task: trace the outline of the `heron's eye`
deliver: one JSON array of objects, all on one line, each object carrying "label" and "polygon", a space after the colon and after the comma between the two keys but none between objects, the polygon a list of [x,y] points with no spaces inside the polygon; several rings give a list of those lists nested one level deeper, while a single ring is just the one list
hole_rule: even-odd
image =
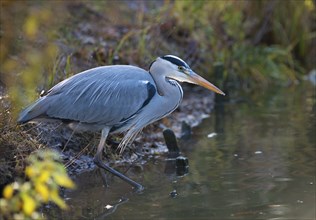
[{"label": "heron's eye", "polygon": [[178,70],[182,72],[184,72],[185,68],[182,66],[178,66]]}]

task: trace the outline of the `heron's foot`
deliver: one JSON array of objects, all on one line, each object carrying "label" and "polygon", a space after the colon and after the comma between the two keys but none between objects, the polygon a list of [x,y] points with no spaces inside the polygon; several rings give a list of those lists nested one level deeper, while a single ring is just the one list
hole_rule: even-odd
[{"label": "heron's foot", "polygon": [[140,186],[135,187],[135,192],[138,193],[142,193],[145,188],[143,188],[145,187],[139,184],[138,185]]},{"label": "heron's foot", "polygon": [[123,174],[112,168],[103,162],[99,155],[96,155],[94,159],[95,164],[99,167],[107,171],[120,178],[126,182],[128,183],[135,188],[136,192],[139,193],[143,191],[144,189],[144,187],[140,184],[134,181]]}]

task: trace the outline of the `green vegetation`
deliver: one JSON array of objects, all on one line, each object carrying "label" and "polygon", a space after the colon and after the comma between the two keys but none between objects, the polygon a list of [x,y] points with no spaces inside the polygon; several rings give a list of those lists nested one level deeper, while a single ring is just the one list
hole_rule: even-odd
[{"label": "green vegetation", "polygon": [[[48,89],[54,84],[70,75],[93,66],[120,63],[136,64],[146,68],[154,58],[163,54],[175,54],[187,60],[198,72],[207,77],[212,77],[213,64],[220,63],[224,66],[225,79],[231,85],[249,89],[266,86],[272,83],[286,84],[295,82],[315,67],[313,60],[315,56],[315,28],[312,21],[315,17],[315,6],[313,0],[295,1],[297,0],[282,1],[193,1],[138,2],[137,8],[127,3],[116,4],[110,1],[102,2],[97,1],[69,3],[34,2],[29,4],[18,2],[2,3],[3,12],[1,16],[2,27],[1,50],[1,66],[2,82],[6,87],[14,104],[11,110],[15,116],[22,106],[28,105],[42,89]],[[14,21],[5,18],[16,16],[15,11],[21,7],[28,7]],[[23,35],[22,39],[16,38]]]},{"label": "green vegetation", "polygon": [[[224,67],[226,81],[231,85],[251,89],[259,87],[267,87],[270,83],[284,84],[295,83],[301,80],[302,76],[316,67],[313,61],[315,54],[315,28],[312,21],[315,17],[315,6],[312,0],[302,1],[289,0],[285,5],[283,1],[228,1],[175,1],[174,3],[167,1],[162,5],[144,13],[141,7],[135,22],[131,24],[132,13],[121,9],[125,15],[130,15],[128,19],[124,16],[118,21],[110,18],[111,22],[128,27],[126,32],[119,37],[116,42],[111,42],[107,53],[103,51],[103,62],[98,58],[99,65],[118,63],[115,57],[122,63],[134,63],[146,67],[151,60],[162,54],[175,54],[189,61],[198,72],[203,74],[207,77],[211,77],[214,63],[221,63]],[[99,5],[94,9],[101,14],[109,12],[103,7]],[[150,2],[146,6],[151,7]]]},{"label": "green vegetation", "polygon": [[[187,29],[187,33],[196,41],[199,48],[199,57],[208,58],[213,62],[221,62],[224,66],[225,74],[227,78],[232,84],[251,87],[265,86],[272,82],[283,83],[294,82],[300,79],[301,75],[315,67],[314,61],[308,57],[315,55],[315,50],[312,46],[312,42],[315,42],[315,30],[312,22],[315,16],[315,7],[312,1],[268,1],[176,1],[174,12],[179,29]],[[204,61],[205,69],[209,68],[209,61]]]},{"label": "green vegetation", "polygon": [[44,150],[33,153],[28,160],[29,164],[24,171],[29,181],[21,182],[22,181],[11,183],[5,187],[3,193],[3,197],[0,201],[0,209],[2,216],[8,219],[44,219],[36,210],[43,204],[47,204],[49,202],[53,202],[62,209],[66,209],[67,207],[64,201],[59,195],[59,187],[71,188],[70,189],[74,188],[74,184],[68,176],[64,167],[61,163],[57,153],[50,151],[42,151]]}]

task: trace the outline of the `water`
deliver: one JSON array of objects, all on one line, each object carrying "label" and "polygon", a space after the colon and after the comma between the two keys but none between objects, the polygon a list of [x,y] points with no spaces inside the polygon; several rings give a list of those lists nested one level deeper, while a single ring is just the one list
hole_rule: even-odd
[{"label": "water", "polygon": [[316,183],[315,152],[315,132],[316,128],[315,111],[315,97],[314,88],[306,89],[302,86],[294,88],[271,88],[267,91],[249,95],[239,94],[239,99],[234,102],[227,102],[218,106],[209,119],[204,120],[202,124],[194,130],[194,136],[189,140],[180,142],[182,154],[189,159],[189,171],[187,175],[180,177],[176,175],[171,162],[162,155],[151,158],[143,168],[133,167],[138,176],[132,176],[127,172],[130,177],[143,184],[146,188],[144,192],[140,194],[133,193],[129,185],[114,177],[109,179],[110,188],[104,188],[99,171],[83,174],[75,180],[78,186],[77,190],[64,193],[70,208],[67,212],[61,212],[56,209],[49,209],[48,218],[70,219],[246,219],[315,219],[315,187]]}]

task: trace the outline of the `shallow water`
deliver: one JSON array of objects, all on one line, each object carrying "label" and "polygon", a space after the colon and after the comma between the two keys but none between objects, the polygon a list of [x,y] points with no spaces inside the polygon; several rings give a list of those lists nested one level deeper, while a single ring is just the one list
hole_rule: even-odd
[{"label": "shallow water", "polygon": [[316,128],[314,88],[306,89],[302,87],[274,89],[256,94],[247,95],[239,94],[239,100],[218,104],[211,117],[203,121],[201,125],[193,130],[194,134],[191,139],[180,142],[182,155],[189,159],[189,172],[181,177],[176,175],[172,161],[166,159],[165,155],[159,155],[152,158],[142,167],[132,167],[134,174],[138,172],[139,176],[134,176],[126,172],[128,176],[141,183],[147,188],[141,194],[133,193],[129,185],[114,177],[108,178],[109,188],[105,188],[99,170],[83,174],[76,179],[78,188],[74,191],[66,191],[65,196],[70,209],[66,212],[61,212],[55,208],[48,209],[48,217],[52,219],[171,219],[315,219],[315,187],[316,183],[315,152],[315,132]]}]

